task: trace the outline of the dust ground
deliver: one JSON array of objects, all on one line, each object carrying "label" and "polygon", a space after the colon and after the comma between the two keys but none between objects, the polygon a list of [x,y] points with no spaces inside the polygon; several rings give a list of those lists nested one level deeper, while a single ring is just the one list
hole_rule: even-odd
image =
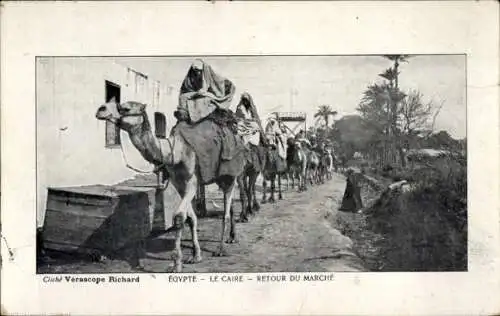
[{"label": "dust ground", "polygon": [[[214,257],[212,253],[217,250],[220,235],[222,218],[222,193],[212,186],[207,188],[207,205],[209,212],[209,217],[199,219],[199,239],[202,250],[203,261],[196,264],[184,264],[184,273],[200,272],[206,273],[223,272],[321,272],[366,271],[366,267],[353,250],[354,242],[339,231],[345,228],[344,221],[336,220],[341,216],[356,216],[356,214],[340,216],[338,210],[345,188],[345,177],[335,173],[333,178],[324,184],[309,187],[307,192],[298,193],[295,189],[284,190],[283,199],[273,204],[268,203],[261,205],[261,210],[246,223],[237,223],[237,234],[239,242],[235,244],[226,244],[228,257]],[[93,262],[82,259],[60,259],[51,260],[38,268],[38,273],[107,273],[134,272],[125,260],[109,259],[103,262]],[[169,267],[173,264],[174,232],[147,241],[147,257],[143,260],[146,272],[170,272]],[[184,257],[188,258],[191,254],[191,235],[186,225],[182,241]],[[240,203],[237,199],[234,203],[237,218],[241,209]],[[262,194],[260,185],[257,193],[260,202]],[[357,223],[355,219],[349,223]]]}]

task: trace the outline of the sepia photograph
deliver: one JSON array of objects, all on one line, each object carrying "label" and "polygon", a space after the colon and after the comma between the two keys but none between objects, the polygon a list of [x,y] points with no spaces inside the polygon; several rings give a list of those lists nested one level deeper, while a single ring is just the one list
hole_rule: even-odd
[{"label": "sepia photograph", "polygon": [[37,274],[78,273],[173,273],[352,272],[427,272],[468,270],[466,54],[373,54],[369,55],[229,55],[36,57],[36,204]]},{"label": "sepia photograph", "polygon": [[482,1],[7,1],[0,4],[1,134],[0,242],[1,260],[1,315],[494,315],[499,313],[500,274],[499,195],[499,87],[498,3]]}]

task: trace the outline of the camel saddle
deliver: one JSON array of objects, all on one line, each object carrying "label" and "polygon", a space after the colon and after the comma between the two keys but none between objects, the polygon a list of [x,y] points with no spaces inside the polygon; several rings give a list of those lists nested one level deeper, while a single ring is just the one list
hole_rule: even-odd
[{"label": "camel saddle", "polygon": [[178,122],[172,131],[178,131],[181,136],[195,151],[197,158],[200,179],[199,180],[201,184],[212,184],[219,176],[237,176],[242,173],[247,157],[247,151],[245,146],[241,137],[236,134],[235,128],[232,124],[230,116],[226,117],[220,115],[220,113],[215,112],[214,114],[194,124],[189,124],[186,122]]},{"label": "camel saddle", "polygon": [[266,154],[267,150],[264,146],[260,145],[257,146],[250,143],[248,145],[247,143],[246,159],[246,163],[252,165],[255,169],[256,170],[263,170],[265,166],[266,162]]}]

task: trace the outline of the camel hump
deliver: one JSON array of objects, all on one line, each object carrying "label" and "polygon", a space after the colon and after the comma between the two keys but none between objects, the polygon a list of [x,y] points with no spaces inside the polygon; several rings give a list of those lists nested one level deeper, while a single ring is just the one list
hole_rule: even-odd
[{"label": "camel hump", "polygon": [[183,122],[176,125],[175,130],[195,152],[197,157],[202,183],[207,183],[221,175],[238,176],[241,172],[245,157],[245,147],[241,138],[231,131],[228,127],[220,125],[211,120],[204,120],[193,125]]}]

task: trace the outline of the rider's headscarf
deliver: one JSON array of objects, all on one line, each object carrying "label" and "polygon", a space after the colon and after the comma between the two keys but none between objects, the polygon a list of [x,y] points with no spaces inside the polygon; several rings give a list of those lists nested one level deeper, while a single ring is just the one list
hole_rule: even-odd
[{"label": "rider's headscarf", "polygon": [[241,96],[240,100],[237,106],[237,112],[238,114],[238,110],[242,107],[244,107],[246,111],[248,111],[253,119],[259,119],[260,122],[260,120],[256,107],[251,96],[248,92],[243,92]]},{"label": "rider's headscarf", "polygon": [[246,111],[250,112],[252,119],[254,119],[257,123],[259,127],[262,136],[263,134],[264,136],[264,130],[256,107],[253,100],[252,96],[247,92],[243,92],[241,96],[239,104],[237,106],[237,110],[236,114],[238,115],[238,110],[241,106],[245,107]]},{"label": "rider's headscarf", "polygon": [[198,91],[204,87],[205,87],[207,91],[213,94],[217,98],[211,100],[211,102],[222,108],[228,108],[235,92],[235,85],[228,79],[219,75],[213,71],[212,67],[203,61],[198,59],[191,66],[180,88],[180,94]]}]

